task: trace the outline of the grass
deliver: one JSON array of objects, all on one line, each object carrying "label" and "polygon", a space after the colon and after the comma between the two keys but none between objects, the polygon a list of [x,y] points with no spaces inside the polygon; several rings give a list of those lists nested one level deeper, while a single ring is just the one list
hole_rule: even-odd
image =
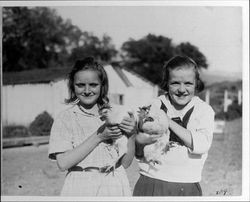
[{"label": "grass", "polygon": [[[2,171],[1,186],[2,184],[1,194],[7,196],[58,196],[63,184],[65,173],[59,171],[55,162],[48,160],[47,153],[48,145],[43,145],[38,147],[33,146],[7,149],[2,149]],[[242,119],[238,119],[227,123],[223,134],[214,134],[214,139],[203,172],[203,178],[201,184],[204,196],[237,196],[241,195],[242,189],[242,179],[241,175],[242,171]],[[132,165],[127,170],[128,176],[132,190],[139,176],[137,164],[135,160]]]},{"label": "grass", "polygon": [[237,119],[226,123],[225,129],[223,134],[214,134],[213,143],[209,152],[207,160],[206,160],[203,172],[203,179],[201,183],[205,195],[212,196],[218,195],[237,196],[241,195],[242,189],[242,126],[242,119]]}]

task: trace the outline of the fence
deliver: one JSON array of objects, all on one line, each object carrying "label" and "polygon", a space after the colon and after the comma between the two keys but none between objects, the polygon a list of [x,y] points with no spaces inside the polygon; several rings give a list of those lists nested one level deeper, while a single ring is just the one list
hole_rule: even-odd
[{"label": "fence", "polygon": [[[228,111],[228,106],[232,104],[233,100],[233,99],[229,97],[229,93],[228,90],[224,90],[223,106],[223,111],[226,112]],[[243,91],[239,90],[238,91],[237,99],[238,105],[241,105],[242,103],[242,92]],[[205,96],[205,100],[209,105],[210,101],[210,90],[206,90]]]}]

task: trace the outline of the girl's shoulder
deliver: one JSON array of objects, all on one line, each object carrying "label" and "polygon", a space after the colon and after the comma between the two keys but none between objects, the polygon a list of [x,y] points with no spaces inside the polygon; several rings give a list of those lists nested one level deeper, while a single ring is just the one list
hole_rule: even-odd
[{"label": "girl's shoulder", "polygon": [[55,117],[56,117],[56,119],[62,120],[66,120],[70,119],[71,115],[76,109],[75,110],[75,105],[71,105],[66,107],[58,113]]},{"label": "girl's shoulder", "polygon": [[192,100],[194,107],[195,110],[201,113],[209,113],[214,114],[214,111],[212,107],[210,106],[212,105],[210,105],[201,99],[197,96],[194,96]]},{"label": "girl's shoulder", "polygon": [[165,95],[161,95],[157,97],[157,99],[156,97],[154,103],[156,104],[154,105],[160,106],[158,107],[162,106],[163,103],[167,108],[171,107],[171,104],[167,96]]}]

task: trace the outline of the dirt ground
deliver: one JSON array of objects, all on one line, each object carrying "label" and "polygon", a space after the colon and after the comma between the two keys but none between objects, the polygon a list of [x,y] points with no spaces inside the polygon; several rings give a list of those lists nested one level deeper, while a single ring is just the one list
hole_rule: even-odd
[{"label": "dirt ground", "polygon": [[[55,196],[59,195],[64,179],[65,173],[59,171],[55,162],[48,160],[47,153],[48,145],[42,145],[37,147],[33,146],[15,148],[5,149],[2,150],[2,172],[1,183],[2,187],[1,191],[1,195],[8,196]],[[212,146],[209,153],[203,172],[203,178],[201,184],[204,196],[240,196],[242,191],[242,119],[238,119],[234,121],[226,123],[224,134],[215,134]],[[132,165],[127,170],[128,176],[132,190],[139,176],[138,173],[138,168],[135,160]]]}]

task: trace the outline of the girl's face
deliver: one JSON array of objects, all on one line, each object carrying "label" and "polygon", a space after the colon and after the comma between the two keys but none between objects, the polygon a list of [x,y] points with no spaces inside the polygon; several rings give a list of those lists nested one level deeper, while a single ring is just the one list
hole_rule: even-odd
[{"label": "girl's face", "polygon": [[170,70],[169,74],[168,91],[170,98],[171,101],[173,105],[176,109],[181,109],[185,107],[191,100],[194,97],[195,93],[196,82],[194,68],[192,67],[188,67],[184,66],[173,70]]},{"label": "girl's face", "polygon": [[92,107],[96,104],[101,92],[101,82],[96,71],[92,70],[84,70],[77,72],[74,77],[74,89],[76,96],[80,101],[80,103],[83,107],[87,108],[91,108]]}]

